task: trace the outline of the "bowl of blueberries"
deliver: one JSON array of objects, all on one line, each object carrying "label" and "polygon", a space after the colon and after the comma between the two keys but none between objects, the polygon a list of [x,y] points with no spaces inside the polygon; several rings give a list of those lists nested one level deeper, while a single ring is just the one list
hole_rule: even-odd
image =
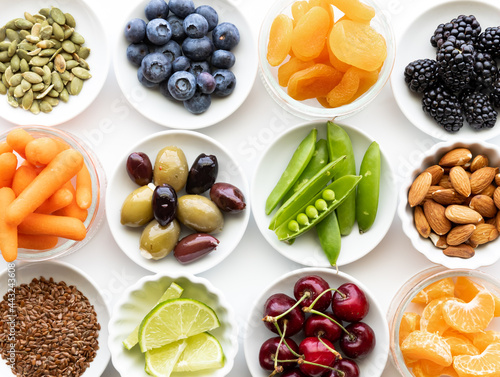
[{"label": "bowl of blueberries", "polygon": [[147,118],[166,127],[182,129],[198,129],[218,123],[236,111],[249,94],[255,79],[258,65],[255,50],[255,45],[249,25],[240,11],[227,0],[217,0],[207,4],[191,0],[145,0],[138,3],[124,22],[124,31],[118,41],[114,58],[114,64],[119,86],[134,108]]}]

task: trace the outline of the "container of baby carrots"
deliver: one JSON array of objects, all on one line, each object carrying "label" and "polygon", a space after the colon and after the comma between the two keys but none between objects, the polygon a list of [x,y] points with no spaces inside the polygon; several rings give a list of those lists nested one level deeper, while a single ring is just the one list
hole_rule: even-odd
[{"label": "container of baby carrots", "polygon": [[89,242],[96,233],[103,219],[106,182],[104,170],[92,149],[76,136],[58,129],[38,126],[12,128],[0,135],[0,252],[5,261],[40,261],[64,256],[74,252]]}]

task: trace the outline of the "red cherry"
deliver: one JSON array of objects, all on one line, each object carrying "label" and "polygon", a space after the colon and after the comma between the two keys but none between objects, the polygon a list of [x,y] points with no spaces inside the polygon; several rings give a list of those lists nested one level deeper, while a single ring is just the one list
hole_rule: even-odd
[{"label": "red cherry", "polygon": [[[280,292],[269,297],[265,303],[264,308],[264,323],[266,327],[274,333],[278,333],[278,332],[274,323],[266,320],[266,318],[273,317],[278,317],[280,316],[294,306],[297,302],[292,298]],[[284,332],[284,322],[286,319],[286,329],[285,336],[292,336],[300,331],[305,321],[304,313],[301,311],[299,306],[297,306],[277,321],[281,332]]]},{"label": "red cherry", "polygon": [[[304,325],[304,333],[306,337],[321,337],[322,339],[326,339],[333,343],[339,339],[342,335],[343,331],[339,325],[330,319],[326,318],[321,315],[317,314],[312,314],[306,321]],[[325,312],[325,316],[326,315],[340,324],[340,320],[337,320],[333,315],[333,313]]]},{"label": "red cherry", "polygon": [[[274,371],[275,367],[274,360],[275,362],[276,351],[280,342],[281,337],[274,337],[265,341],[262,345],[259,352],[259,362],[261,367],[266,370],[270,371]],[[296,356],[289,349],[286,344],[292,349],[296,352],[298,352],[298,347],[294,340],[288,338],[284,338],[279,348],[278,360],[289,360],[296,359]],[[279,363],[276,365],[283,367],[283,371],[284,370],[292,368],[297,364],[294,362],[290,362],[286,363]]]},{"label": "red cherry", "polygon": [[369,303],[363,291],[353,283],[345,283],[339,287],[337,291],[334,293],[332,303],[332,310],[336,317],[347,322],[357,322],[362,320],[369,312]]},{"label": "red cherry", "polygon": [[[302,297],[307,293],[310,295],[308,299],[303,300],[300,305],[303,307],[309,307],[320,294],[330,288],[329,284],[322,278],[315,275],[311,275],[300,278],[295,284],[294,289],[294,297],[298,300]],[[332,292],[328,292],[323,294],[314,305],[314,309],[321,312],[325,311],[330,305],[332,298]]]},{"label": "red cherry", "polygon": [[322,377],[359,377],[360,371],[358,366],[355,361],[348,359],[341,359],[337,360],[333,366],[334,370],[328,372]]},{"label": "red cherry", "polygon": [[286,371],[280,376],[283,377],[307,377],[299,370],[301,369],[296,368],[295,369],[287,371]]},{"label": "red cherry", "polygon": [[[313,377],[321,377],[328,369],[324,367],[329,367],[333,365],[336,359],[336,355],[331,351],[335,349],[332,343],[325,339],[320,340],[320,339],[313,337],[307,337],[299,344],[299,353],[303,355],[306,362],[300,363],[299,368],[306,376]],[[320,366],[306,363],[309,362],[322,365]]]},{"label": "red cherry", "polygon": [[346,329],[349,333],[344,333],[340,340],[340,348],[347,357],[355,359],[360,359],[366,357],[374,348],[376,343],[374,331],[372,330],[370,326],[362,322],[356,322],[358,323],[353,323],[347,326]]}]

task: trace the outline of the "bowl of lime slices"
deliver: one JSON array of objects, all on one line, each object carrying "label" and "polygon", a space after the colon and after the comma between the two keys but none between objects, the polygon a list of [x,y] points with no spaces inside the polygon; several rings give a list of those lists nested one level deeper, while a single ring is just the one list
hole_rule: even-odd
[{"label": "bowl of lime slices", "polygon": [[109,325],[109,348],[111,352],[113,365],[122,376],[144,377],[169,375],[173,377],[187,376],[216,377],[226,376],[232,368],[238,348],[238,327],[232,310],[222,293],[207,280],[193,275],[158,274],[143,277],[125,291],[116,304]]}]

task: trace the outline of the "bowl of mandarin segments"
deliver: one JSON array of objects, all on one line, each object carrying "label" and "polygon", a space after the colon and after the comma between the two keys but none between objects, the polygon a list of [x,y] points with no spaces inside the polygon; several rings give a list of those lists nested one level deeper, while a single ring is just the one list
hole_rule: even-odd
[{"label": "bowl of mandarin segments", "polygon": [[[18,226],[18,238],[17,261],[40,261],[64,256],[74,252],[88,243],[96,233],[103,218],[106,181],[104,170],[94,152],[79,138],[67,132],[58,129],[38,126],[12,128],[0,135],[0,145],[4,153],[0,154],[1,164],[10,177],[5,185],[12,188],[16,197],[23,195],[24,198],[38,195],[40,190],[27,190],[28,185],[45,185],[54,180],[44,170],[56,171],[59,178],[61,170],[53,164],[65,164],[60,157],[76,155],[82,167],[74,166],[75,174],[69,172],[63,173],[71,177],[58,188],[53,186],[53,193],[37,208],[25,216]],[[50,162],[42,158],[53,158]]]},{"label": "bowl of mandarin segments", "polygon": [[366,107],[383,88],[391,73],[395,57],[395,43],[391,26],[385,15],[376,3],[371,0],[332,1],[320,0],[301,1],[289,0],[282,0],[274,3],[265,17],[259,34],[259,61],[261,78],[271,97],[282,107],[289,112],[304,119],[341,119],[354,114]]},{"label": "bowl of mandarin segments", "polygon": [[442,267],[432,267],[418,273],[407,281],[394,296],[387,315],[389,324],[391,360],[401,375],[407,377],[423,375],[446,376],[470,376],[495,375],[500,373],[500,282],[495,278],[479,270],[461,269],[449,270]]}]

